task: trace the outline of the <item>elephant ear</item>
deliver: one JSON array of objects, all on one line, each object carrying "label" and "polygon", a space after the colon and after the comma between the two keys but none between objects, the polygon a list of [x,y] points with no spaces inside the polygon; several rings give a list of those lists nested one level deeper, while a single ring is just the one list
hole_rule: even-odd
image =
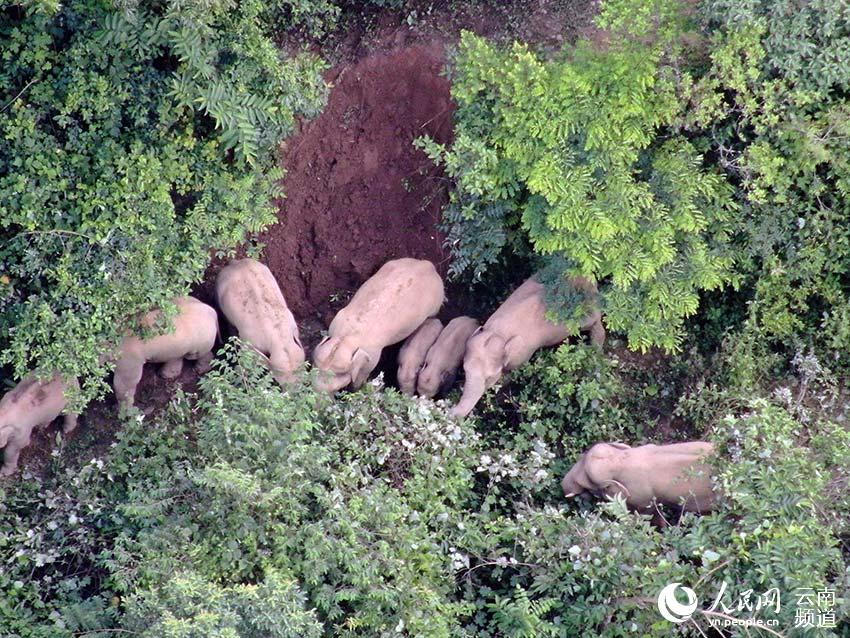
[{"label": "elephant ear", "polygon": [[[314,350],[314,361],[320,364],[330,361],[341,344],[341,339],[336,338],[329,335],[321,340]],[[329,344],[333,338],[336,343]]]},{"label": "elephant ear", "polygon": [[351,362],[351,374],[352,384],[355,388],[363,385],[366,381],[370,372],[374,368],[371,365],[372,357],[365,350],[358,348],[353,354]]},{"label": "elephant ear", "polygon": [[516,361],[518,359],[516,350],[517,351],[521,344],[519,338],[514,336],[505,343],[502,362],[503,371],[509,370],[509,364],[512,360]]},{"label": "elephant ear", "polygon": [[614,477],[618,464],[618,460],[610,446],[606,444],[597,444],[585,453],[583,461],[584,463],[583,467],[587,477],[597,490],[601,490],[603,486],[609,483]]}]

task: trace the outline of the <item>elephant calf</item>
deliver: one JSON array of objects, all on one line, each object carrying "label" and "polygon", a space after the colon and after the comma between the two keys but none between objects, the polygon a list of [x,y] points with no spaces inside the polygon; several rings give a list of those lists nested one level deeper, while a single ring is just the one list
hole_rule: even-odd
[{"label": "elephant calf", "polygon": [[[0,448],[5,447],[3,464],[0,468],[0,476],[8,476],[14,473],[17,467],[21,450],[30,444],[32,431],[37,426],[46,426],[65,411],[69,392],[78,388],[76,379],[66,382],[57,374],[47,380],[38,380],[33,373],[23,378],[16,387],[6,394],[0,401]],[[77,414],[64,413],[63,432],[68,433],[75,429],[77,424]]]},{"label": "elephant calf", "polygon": [[598,443],[585,452],[562,480],[562,488],[567,498],[586,492],[599,496],[623,495],[628,506],[639,511],[653,509],[655,502],[680,507],[686,511],[703,512],[712,510],[715,499],[710,476],[711,469],[704,460],[714,452],[711,443],[697,441],[664,445],[646,445],[634,448],[620,443]]},{"label": "elephant calf", "polygon": [[319,390],[331,393],[350,385],[355,388],[360,387],[378,363],[383,348],[402,341],[417,329],[428,318],[436,315],[444,300],[443,282],[432,263],[426,260],[403,258],[386,262],[356,293],[348,305],[337,313],[328,329],[328,336],[319,343],[313,354],[314,363],[319,372],[315,383]]},{"label": "elephant calf", "polygon": [[219,273],[216,283],[216,297],[221,311],[238,332],[240,338],[249,343],[258,351],[267,357],[273,377],[282,387],[293,380],[295,370],[305,362],[305,354],[300,339],[298,327],[273,274],[264,264],[252,259],[240,259],[232,262]]},{"label": "elephant calf", "polygon": [[397,377],[400,389],[404,393],[412,396],[416,389],[418,376],[423,365],[427,354],[443,329],[443,324],[439,319],[429,318],[413,333],[406,339],[399,353],[398,361],[399,365]]},{"label": "elephant calf", "polygon": [[[530,277],[506,299],[481,328],[468,339],[464,357],[465,385],[461,399],[451,411],[452,416],[465,416],[471,412],[486,390],[495,384],[502,375],[526,363],[538,348],[556,345],[567,339],[570,333],[566,326],[553,323],[546,318],[546,307],[544,301],[544,286]],[[604,345],[605,334],[600,311],[594,310],[580,321],[579,328],[583,331],[590,331],[592,341],[599,346]],[[597,292],[594,284],[582,278],[575,278],[571,280],[573,287],[585,293],[594,306]]]},{"label": "elephant calf", "polygon": [[479,327],[478,321],[470,317],[462,316],[451,320],[441,332],[434,343],[428,351],[417,379],[417,391],[419,395],[431,398],[439,394],[445,393],[454,383],[459,368],[463,359],[468,339]]},{"label": "elephant calf", "polygon": [[[173,299],[179,313],[172,318],[173,328],[171,332],[145,339],[132,335],[125,336],[119,347],[119,355],[114,374],[113,387],[119,405],[126,408],[133,405],[137,386],[142,376],[144,364],[148,362],[164,364],[160,372],[161,376],[168,379],[176,378],[182,373],[183,359],[196,360],[199,372],[206,372],[212,359],[212,352],[218,332],[218,319],[215,309],[189,296]],[[152,328],[161,314],[158,309],[145,314],[140,323],[145,328]]]}]

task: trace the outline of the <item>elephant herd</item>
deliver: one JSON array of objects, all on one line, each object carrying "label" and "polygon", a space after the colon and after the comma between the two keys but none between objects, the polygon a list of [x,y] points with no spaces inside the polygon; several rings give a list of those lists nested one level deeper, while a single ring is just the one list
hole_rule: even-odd
[{"label": "elephant herd", "polygon": [[[386,262],[334,317],[323,340],[313,350],[316,390],[330,393],[363,385],[378,364],[383,348],[403,342],[398,359],[398,384],[404,394],[433,398],[450,390],[462,365],[465,384],[459,401],[449,412],[456,417],[468,416],[484,393],[506,373],[526,363],[539,348],[560,344],[570,336],[570,329],[547,319],[543,285],[532,277],[519,286],[482,325],[470,317],[455,317],[444,326],[436,316],[445,299],[443,282],[431,261],[403,258]],[[562,487],[567,498],[586,492],[596,496],[621,494],[632,509],[646,510],[658,502],[697,512],[710,510],[714,499],[705,457],[712,453],[710,443],[692,442],[661,446],[649,445],[633,448],[620,443],[600,443],[589,449],[563,479]],[[216,278],[215,295],[218,308],[241,339],[260,354],[275,380],[285,389],[306,359],[297,325],[271,270],[254,259],[240,259],[225,266]],[[163,378],[179,377],[185,360],[195,361],[199,373],[209,369],[218,333],[219,319],[215,309],[191,297],[175,298],[176,312],[170,332],[146,338],[135,335],[141,329],[153,329],[161,312],[155,309],[142,317],[136,330],[128,331],[114,353],[105,358],[114,363],[113,390],[120,406],[132,406],[145,363],[160,363]],[[5,447],[0,477],[15,473],[21,449],[29,444],[35,426],[46,425],[65,412],[67,395],[73,395],[78,383],[56,375],[43,381],[31,373],[0,400],[0,448]],[[580,330],[589,332],[592,342],[601,347],[606,339],[594,283],[575,277],[568,283],[584,296],[591,311],[579,322]],[[76,428],[77,415],[64,413],[64,433]]]}]

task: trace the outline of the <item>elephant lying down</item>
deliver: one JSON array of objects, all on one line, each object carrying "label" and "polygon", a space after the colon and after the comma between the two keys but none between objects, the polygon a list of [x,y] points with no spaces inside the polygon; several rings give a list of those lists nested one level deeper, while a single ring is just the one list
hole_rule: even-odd
[{"label": "elephant lying down", "polygon": [[346,307],[339,311],[330,324],[327,337],[320,342],[313,353],[314,364],[318,371],[316,386],[320,391],[334,392],[350,385],[354,388],[360,387],[377,365],[383,348],[401,341],[410,335],[430,317],[436,315],[444,300],[443,282],[432,263],[426,260],[403,258],[386,262],[375,274],[363,284]]},{"label": "elephant lying down", "polygon": [[63,432],[68,433],[75,429],[77,424],[77,415],[65,411],[69,394],[78,387],[77,380],[64,381],[58,374],[47,380],[38,380],[34,373],[25,377],[0,400],[0,448],[4,448],[4,461],[0,471],[0,476],[9,476],[16,471],[21,450],[30,444],[32,432],[36,426],[45,427],[64,412]]},{"label": "elephant lying down", "polygon": [[[538,348],[560,344],[571,335],[567,327],[553,323],[547,319],[543,285],[531,277],[514,291],[467,342],[463,363],[465,382],[462,398],[450,413],[455,416],[465,416],[469,414],[488,388],[492,387],[504,373],[514,370],[527,362]],[[572,286],[585,294],[592,309],[579,323],[579,330],[590,331],[592,341],[599,346],[604,344],[605,334],[600,311],[595,308],[597,291],[593,283],[581,278],[571,279]]]},{"label": "elephant lying down", "polygon": [[665,445],[646,445],[634,448],[621,443],[598,443],[583,454],[562,480],[563,491],[568,498],[587,492],[597,496],[612,496],[621,494],[631,508],[640,511],[651,510],[656,503],[680,507],[686,511],[705,512],[712,510],[715,500],[711,479],[711,468],[704,460],[714,452],[711,443],[695,441]]}]

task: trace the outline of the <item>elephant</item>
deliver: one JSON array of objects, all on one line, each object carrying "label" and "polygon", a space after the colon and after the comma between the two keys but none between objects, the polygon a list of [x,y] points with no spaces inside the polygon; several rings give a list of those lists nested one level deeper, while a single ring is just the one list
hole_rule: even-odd
[{"label": "elephant", "polygon": [[333,393],[350,385],[355,389],[363,385],[371,372],[377,366],[383,348],[403,340],[416,330],[426,319],[436,315],[444,300],[444,285],[431,261],[408,258],[402,258],[387,262],[369,279],[359,289],[346,307],[339,311],[330,324],[327,336],[318,344],[312,356],[318,372],[315,385],[320,391]]},{"label": "elephant", "polygon": [[0,449],[5,447],[3,464],[0,468],[0,476],[5,477],[14,473],[17,468],[21,450],[30,444],[32,431],[37,426],[46,426],[59,416],[64,413],[63,433],[68,433],[76,429],[78,415],[65,410],[70,394],[78,390],[79,386],[75,377],[67,381],[55,373],[48,380],[41,380],[34,374],[27,375],[10,391],[0,401]]},{"label": "elephant", "polygon": [[227,319],[236,329],[240,338],[249,343],[261,354],[266,357],[274,378],[283,388],[294,380],[294,373],[305,361],[306,357],[300,338],[298,326],[289,308],[274,276],[268,267],[258,261],[248,258],[234,261],[220,271],[216,281],[216,296],[219,307]]},{"label": "elephant", "polygon": [[[172,320],[173,326],[170,332],[148,338],[142,338],[129,333],[121,342],[113,379],[113,390],[120,406],[126,408],[133,405],[137,386],[142,376],[144,364],[150,362],[164,364],[159,374],[169,380],[177,377],[182,373],[184,359],[197,361],[196,369],[201,373],[208,371],[213,356],[212,352],[218,333],[218,319],[216,310],[192,297],[177,297],[173,301],[179,312]],[[160,309],[155,309],[144,315],[140,322],[143,328],[152,329],[160,315]]]},{"label": "elephant", "polygon": [[[570,333],[567,327],[553,323],[546,318],[546,307],[544,301],[544,286],[532,277],[515,290],[478,330],[468,339],[464,356],[465,385],[461,399],[451,411],[452,416],[462,417],[469,414],[488,388],[492,387],[504,373],[511,371],[526,363],[538,348],[556,345],[567,339]],[[590,331],[592,342],[601,347],[604,343],[605,333],[599,309],[595,309],[579,322],[580,331]],[[585,293],[595,307],[597,293],[595,284],[583,278],[570,279],[571,286]]]},{"label": "elephant", "polygon": [[474,318],[463,316],[451,320],[442,331],[426,354],[425,361],[419,373],[417,381],[417,391],[419,395],[430,398],[446,392],[453,384],[463,359],[468,339],[479,328],[479,322]]},{"label": "elephant", "polygon": [[598,496],[624,495],[628,507],[638,511],[650,510],[657,503],[679,507],[685,511],[708,512],[716,502],[710,475],[711,469],[704,460],[715,451],[710,443],[697,441],[664,445],[645,445],[633,448],[623,443],[597,443],[583,454],[562,480],[562,488],[567,499],[585,492]]},{"label": "elephant", "polygon": [[425,360],[427,353],[436,340],[443,329],[443,323],[438,318],[429,318],[413,333],[406,339],[399,353],[398,360],[399,365],[397,377],[400,389],[403,393],[411,396],[415,393],[418,377]]}]

